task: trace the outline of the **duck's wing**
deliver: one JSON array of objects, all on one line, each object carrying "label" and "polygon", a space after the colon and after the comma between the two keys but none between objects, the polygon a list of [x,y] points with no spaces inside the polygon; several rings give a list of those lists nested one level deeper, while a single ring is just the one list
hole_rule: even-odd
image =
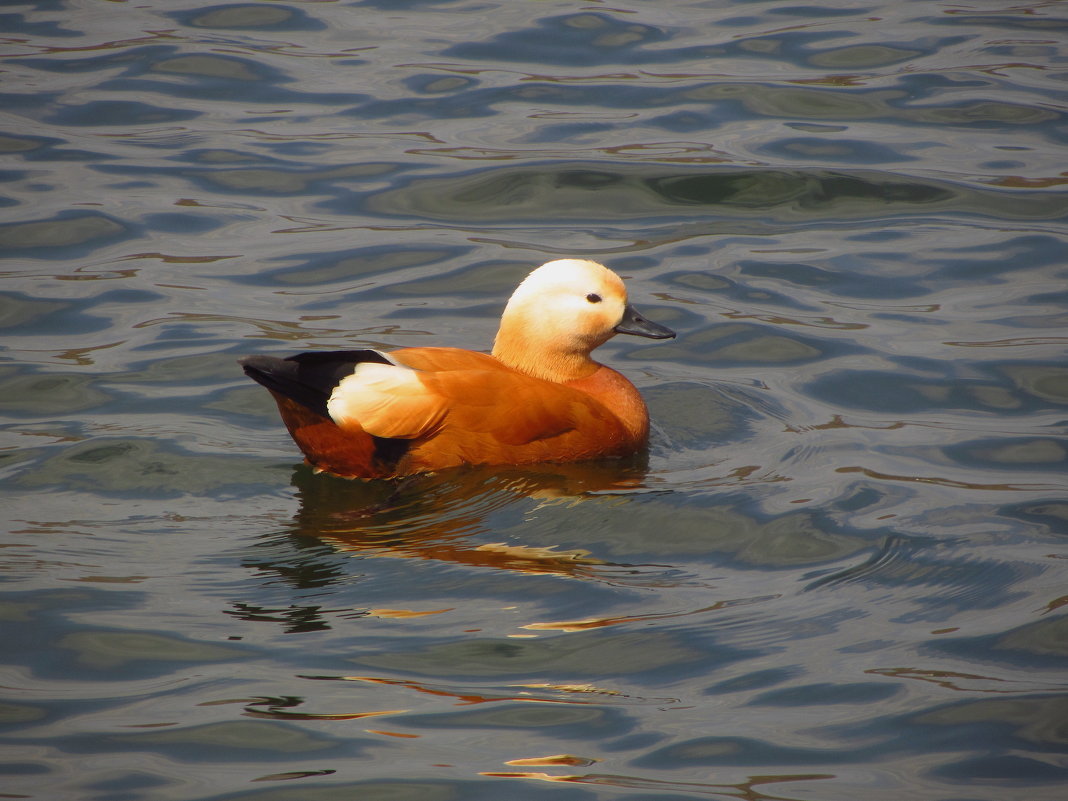
[{"label": "duck's wing", "polygon": [[359,429],[375,437],[395,439],[414,439],[432,436],[443,421],[449,409],[448,399],[435,392],[424,378],[433,374],[394,364],[362,363],[349,375],[341,380],[333,390],[327,404],[328,415],[342,430]]}]

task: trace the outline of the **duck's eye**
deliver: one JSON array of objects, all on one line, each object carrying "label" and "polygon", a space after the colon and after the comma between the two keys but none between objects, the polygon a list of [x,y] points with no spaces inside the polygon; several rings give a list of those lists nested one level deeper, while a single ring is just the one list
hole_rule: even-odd
[{"label": "duck's eye", "polygon": [[602,301],[601,295],[595,293],[591,293],[586,296],[586,300],[591,303],[598,303]]}]

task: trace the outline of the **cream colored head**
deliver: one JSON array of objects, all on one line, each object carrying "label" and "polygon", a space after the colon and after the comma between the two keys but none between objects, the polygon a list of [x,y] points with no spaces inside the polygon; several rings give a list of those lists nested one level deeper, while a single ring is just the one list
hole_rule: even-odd
[{"label": "cream colored head", "polygon": [[[493,355],[510,366],[532,375],[554,381],[566,381],[587,375],[599,366],[590,358],[590,352],[620,332],[661,338],[673,335],[669,330],[644,320],[627,306],[627,294],[622,280],[614,272],[595,262],[578,259],[562,259],[546,263],[529,274],[514,292],[505,309],[493,349]],[[634,317],[651,327],[647,330],[624,330],[620,325]]]}]

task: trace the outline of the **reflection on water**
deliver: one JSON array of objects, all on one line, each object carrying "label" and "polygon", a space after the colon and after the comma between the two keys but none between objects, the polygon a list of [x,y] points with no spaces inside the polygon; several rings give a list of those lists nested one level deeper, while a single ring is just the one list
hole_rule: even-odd
[{"label": "reflection on water", "polygon": [[[1068,407],[1064,28],[1060,5],[693,3],[579,8],[546,4],[180,2],[8,5],[1,16],[0,219],[0,454],[4,639],[13,645],[0,668],[3,792],[13,797],[159,799],[526,798],[963,799],[1060,799],[1064,784]],[[505,297],[532,265],[563,254],[603,259],[627,278],[634,300],[680,334],[669,346],[614,341],[600,352],[639,384],[655,421],[649,457],[632,463],[450,471],[393,484],[319,477],[302,467],[269,399],[244,381],[234,360],[245,353],[440,344],[488,350]]]}]

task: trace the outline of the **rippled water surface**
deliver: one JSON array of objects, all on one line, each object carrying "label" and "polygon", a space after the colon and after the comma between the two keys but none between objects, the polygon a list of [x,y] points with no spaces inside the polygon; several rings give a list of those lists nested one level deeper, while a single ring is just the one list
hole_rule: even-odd
[{"label": "rippled water surface", "polygon": [[[0,444],[4,655],[0,669],[0,793],[4,798],[187,801],[191,799],[747,799],[985,801],[1062,799],[1068,776],[1068,157],[1068,10],[1063,3],[793,2],[255,2],[47,0],[0,7],[0,250]],[[302,466],[266,392],[240,375],[240,354],[439,344],[488,349],[504,299],[530,267],[563,254],[599,259],[626,276],[635,305],[680,333],[675,342],[613,341],[599,353],[640,385],[655,419],[648,463],[454,471],[393,486],[316,476]]]}]

